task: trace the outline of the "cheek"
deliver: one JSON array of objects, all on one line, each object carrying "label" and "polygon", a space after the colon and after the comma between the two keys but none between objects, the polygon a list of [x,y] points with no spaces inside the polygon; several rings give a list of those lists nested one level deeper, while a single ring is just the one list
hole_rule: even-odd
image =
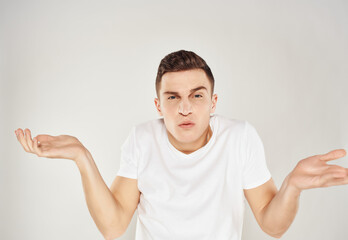
[{"label": "cheek", "polygon": [[173,108],[174,107],[167,104],[162,104],[161,107],[162,114],[163,113],[171,112]]},{"label": "cheek", "polygon": [[196,108],[201,110],[205,110],[209,111],[212,106],[211,102],[207,101],[202,102],[204,101],[200,102],[199,101],[196,105]]},{"label": "cheek", "polygon": [[162,107],[162,111],[171,112],[178,109],[179,104],[177,103],[179,102],[165,102],[164,104],[163,102],[161,109]]}]

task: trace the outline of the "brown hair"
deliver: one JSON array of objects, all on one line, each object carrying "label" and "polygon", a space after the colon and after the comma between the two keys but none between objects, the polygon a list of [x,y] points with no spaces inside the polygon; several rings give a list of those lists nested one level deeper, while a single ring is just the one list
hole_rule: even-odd
[{"label": "brown hair", "polygon": [[192,51],[178,50],[180,51],[173,52],[167,55],[161,60],[158,70],[156,80],[156,89],[157,97],[159,97],[159,93],[162,77],[165,73],[170,72],[174,72],[195,69],[202,69],[205,73],[211,84],[211,94],[213,94],[214,88],[214,78],[212,73],[209,67],[203,59]]}]

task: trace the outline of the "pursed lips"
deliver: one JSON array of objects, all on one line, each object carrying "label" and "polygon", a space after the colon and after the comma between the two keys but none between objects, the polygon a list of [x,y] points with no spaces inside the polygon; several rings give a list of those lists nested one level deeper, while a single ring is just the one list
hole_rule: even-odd
[{"label": "pursed lips", "polygon": [[178,125],[181,127],[185,127],[183,128],[187,127],[191,127],[195,125],[195,123],[191,121],[185,121],[180,124]]}]

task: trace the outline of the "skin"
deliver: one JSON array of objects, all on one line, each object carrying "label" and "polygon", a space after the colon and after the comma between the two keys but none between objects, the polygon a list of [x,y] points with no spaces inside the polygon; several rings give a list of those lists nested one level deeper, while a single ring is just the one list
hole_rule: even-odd
[{"label": "skin", "polygon": [[[159,98],[155,98],[154,100],[156,108],[160,116],[163,116],[164,122],[167,129],[168,139],[175,148],[184,153],[187,154],[191,153],[204,146],[212,135],[212,131],[209,125],[210,114],[215,112],[217,100],[217,94],[212,95],[211,85],[203,70],[199,69],[185,71],[165,73],[162,78]],[[195,123],[194,127],[187,129],[177,126],[184,121],[191,121]],[[199,87],[203,87],[206,89],[202,89],[193,92],[191,90]],[[165,92],[177,92],[177,94],[169,94]]]},{"label": "skin", "polygon": [[[38,135],[32,140],[30,129],[23,130],[19,128],[15,132],[18,140],[26,152],[35,154],[40,157],[72,159],[79,167],[86,191],[91,193],[86,197],[90,212],[98,227],[108,239],[119,236],[126,230],[138,203],[140,193],[137,188],[137,180],[117,177],[112,186],[114,199],[104,183],[98,171],[97,171],[90,153],[76,137],[65,135],[56,136],[44,135]],[[285,233],[293,221],[297,212],[301,192],[306,189],[317,188],[348,184],[348,169],[327,162],[344,157],[347,152],[343,149],[337,149],[324,154],[319,154],[300,160],[296,166],[286,177],[279,191],[276,187],[272,179],[255,188],[244,190],[245,196],[261,229],[271,236],[279,238]],[[174,147],[185,154],[191,153],[205,145],[210,138],[212,132],[209,124],[210,114],[216,110],[217,95],[213,93],[208,79],[202,70],[196,69],[187,71],[165,73],[162,79],[159,98],[154,99],[155,105],[159,115],[163,117],[167,130],[169,140]],[[185,120],[190,120],[195,123],[194,127],[186,130],[177,126]],[[110,230],[122,224],[122,229],[115,233]],[[200,86],[207,88],[193,92],[189,91]],[[116,212],[125,212],[122,218],[118,215],[110,215]],[[168,91],[177,92],[176,94],[163,94]],[[88,185],[99,185],[94,187]],[[95,204],[99,206],[92,208]],[[105,229],[107,224],[109,229]],[[105,216],[103,220],[101,216]]]}]

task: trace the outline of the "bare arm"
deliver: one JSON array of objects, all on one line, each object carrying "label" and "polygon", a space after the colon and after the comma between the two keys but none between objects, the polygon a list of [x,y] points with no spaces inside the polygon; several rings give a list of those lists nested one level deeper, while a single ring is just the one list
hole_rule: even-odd
[{"label": "bare arm", "polygon": [[122,235],[127,228],[139,201],[139,197],[140,193],[137,188],[137,181],[133,179],[124,178],[117,176],[112,186],[112,191],[108,188],[100,174],[91,154],[82,144],[78,139],[72,136],[66,135],[53,136],[49,135],[37,135],[32,141],[30,130],[26,128],[24,132],[19,128],[16,132],[17,138],[26,152],[33,153],[40,157],[70,159],[75,162],[80,172],[87,205],[90,213],[99,230],[106,239],[113,239]]},{"label": "bare arm", "polygon": [[97,168],[97,167],[90,153],[86,150],[86,155],[78,160],[76,163],[80,172],[83,188],[85,195],[86,202],[90,213],[96,225],[105,238],[106,239],[113,239],[122,235],[128,227],[128,223],[124,222],[124,213],[120,203],[119,203],[105,183]]},{"label": "bare arm", "polygon": [[285,179],[279,191],[278,192],[272,180],[256,188],[244,190],[245,195],[260,226],[265,232],[274,237],[279,238],[286,232],[295,218],[299,205],[300,193],[306,189],[317,188],[348,184],[348,169],[342,167],[337,165],[328,165],[326,161],[334,160],[345,156],[347,152],[343,149],[337,149],[325,154],[317,155],[309,157],[300,161],[289,175]]},{"label": "bare arm", "polygon": [[280,238],[287,230],[289,228],[295,217],[299,206],[299,202],[300,192],[293,188],[289,185],[288,180],[289,176],[287,176],[284,181],[279,191],[277,191],[276,187],[272,179],[264,184],[254,189],[244,190],[245,195],[250,205],[259,225],[264,232],[271,236],[276,238]]}]

